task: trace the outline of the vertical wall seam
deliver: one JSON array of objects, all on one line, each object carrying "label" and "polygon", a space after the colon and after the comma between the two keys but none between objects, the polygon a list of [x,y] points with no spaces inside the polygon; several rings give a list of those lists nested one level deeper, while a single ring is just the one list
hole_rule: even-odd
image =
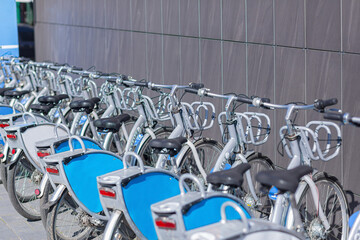
[{"label": "vertical wall seam", "polygon": [[[247,0],[245,0],[245,34],[245,48],[246,52],[245,57],[245,62],[246,68],[245,66],[246,82],[246,87],[245,85],[246,90],[246,94],[248,97],[249,93],[249,89],[248,91],[249,86],[248,79],[248,71],[249,73],[248,66],[248,20],[247,15],[248,11],[247,6]],[[246,105],[246,108],[248,112],[248,105]]]},{"label": "vertical wall seam", "polygon": [[[223,0],[220,0],[220,24],[221,36],[221,40],[220,45],[221,43],[221,92],[224,93],[224,64],[223,47]],[[223,104],[223,101],[222,102]]]},{"label": "vertical wall seam", "polygon": [[273,5],[272,3],[273,7],[273,45],[277,46],[276,45],[276,19],[275,4],[275,0],[273,0]]},{"label": "vertical wall seam", "polygon": [[[341,59],[340,57],[341,63],[341,68],[340,85],[340,108],[343,109],[343,59],[344,53],[341,53]],[[340,161],[341,159],[341,183],[344,187],[344,174],[345,176],[344,169],[344,152],[343,148],[345,147],[342,147],[341,152],[341,156]],[[341,128],[341,134],[343,137],[343,128]]]},{"label": "vertical wall seam", "polygon": [[179,43],[179,54],[180,70],[180,80],[183,84],[182,63],[182,40],[183,38],[181,36],[181,18],[180,16],[181,12],[180,7],[181,9],[181,3],[180,1],[182,0],[178,0],[178,27]]},{"label": "vertical wall seam", "polygon": [[340,0],[340,29],[341,39],[340,37],[341,43],[341,52],[343,52],[343,0]]},{"label": "vertical wall seam", "polygon": [[200,9],[201,5],[200,7],[200,0],[198,0],[198,35],[199,41],[198,39],[199,43],[198,41],[199,47],[199,66],[200,78],[200,82],[203,82],[202,75],[202,55],[201,57],[202,52],[201,37],[201,20],[200,20],[201,18],[200,11],[201,13]]},{"label": "vertical wall seam", "polygon": [[[342,110],[343,108],[343,0],[340,0],[340,29],[341,39],[340,37],[341,43],[341,51],[340,56],[341,66],[340,72],[341,70],[340,83],[340,105]],[[344,185],[344,152],[342,147],[341,152],[341,158],[340,156],[341,164],[341,183],[343,187]],[[343,137],[343,128],[341,128],[341,134]]]},{"label": "vertical wall seam", "polygon": [[132,57],[131,55],[131,71],[133,68],[133,62],[134,58],[133,53],[134,48],[133,39],[133,26],[132,11],[132,1],[130,1],[130,30],[131,28],[130,36],[131,44],[130,42],[131,53]]},{"label": "vertical wall seam", "polygon": [[163,21],[163,0],[161,0],[160,3],[160,7],[161,23],[161,53],[162,71],[161,70],[162,74],[161,74],[162,76],[162,80],[163,84],[165,82],[164,73],[164,38]]},{"label": "vertical wall seam", "polygon": [[[150,81],[152,80],[150,78],[149,80],[149,76],[148,59],[148,34],[145,34],[145,59],[146,73],[145,75],[147,80]],[[149,31],[148,30],[147,21],[147,1],[145,1],[145,15],[144,13],[145,17],[145,32]]]},{"label": "vertical wall seam", "polygon": [[[274,92],[273,98],[274,100],[272,101],[275,101],[276,91],[276,19],[275,4],[275,0],[273,0],[273,41],[273,82],[274,86],[273,87],[273,94]],[[277,164],[277,149],[276,138],[277,134],[273,134],[274,136],[274,143],[276,144],[273,144],[275,156],[274,162],[275,160],[275,164]],[[277,133],[276,124],[276,114],[274,114],[274,124],[273,128],[275,129],[275,133]]]},{"label": "vertical wall seam", "polygon": [[304,47],[306,50],[307,46],[307,26],[306,22],[307,22],[306,20],[307,16],[307,12],[306,8],[307,4],[306,5],[306,0],[304,0]]},{"label": "vertical wall seam", "polygon": [[[304,64],[304,70],[305,80],[304,78],[305,84],[305,88],[304,86],[305,92],[305,104],[307,100],[307,56],[306,39],[306,33],[307,29],[306,18],[306,0],[304,0],[304,57],[305,55]],[[303,111],[305,112],[304,114],[305,118],[305,122],[307,122],[307,111]]]},{"label": "vertical wall seam", "polygon": [[[304,89],[305,89],[304,93],[305,101],[303,102],[307,103],[307,49],[304,49]],[[304,111],[305,121],[306,123],[307,121],[307,111]]]}]

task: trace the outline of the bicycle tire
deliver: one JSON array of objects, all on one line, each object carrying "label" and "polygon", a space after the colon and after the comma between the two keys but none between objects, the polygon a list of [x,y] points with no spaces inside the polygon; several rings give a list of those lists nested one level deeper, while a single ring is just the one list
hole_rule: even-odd
[{"label": "bicycle tire", "polygon": [[[196,141],[194,144],[199,156],[201,164],[207,176],[210,173],[222,151],[223,147],[218,141],[211,139],[205,138]],[[205,184],[205,180],[202,176],[196,164],[194,157],[190,148],[186,152],[182,158],[178,167],[180,170],[180,174],[189,173],[195,175],[199,180]],[[193,188],[191,181],[189,182],[186,181],[192,190],[197,190],[197,187]]]},{"label": "bicycle tire", "polygon": [[[79,212],[76,210],[80,207],[75,203],[75,201],[69,196],[67,189],[61,196],[58,202],[53,206],[49,210],[47,217],[46,224],[47,236],[49,240],[84,240],[89,238],[93,229],[87,226],[81,226],[78,218]],[[61,220],[64,221],[65,226],[60,228]],[[61,218],[64,214],[66,220],[62,220]],[[65,234],[64,230],[68,230],[68,233]]]},{"label": "bicycle tire", "polygon": [[249,171],[251,176],[252,182],[254,185],[255,192],[258,198],[259,198],[259,202],[255,203],[254,199],[250,192],[248,185],[246,176],[244,174],[244,181],[242,186],[243,194],[242,198],[247,206],[250,208],[254,215],[258,218],[268,218],[270,214],[272,205],[271,201],[269,198],[267,193],[261,191],[261,184],[254,179],[258,172],[269,170],[274,170],[275,168],[273,162],[266,156],[258,152],[255,153],[249,156],[247,160],[251,167]]},{"label": "bicycle tire", "polygon": [[40,182],[41,182],[42,174],[36,170],[26,158],[23,154],[18,161],[10,166],[8,170],[8,180],[7,184],[9,198],[16,211],[21,215],[29,220],[40,220],[40,209],[39,200],[35,194],[35,189],[39,188]]},{"label": "bicycle tire", "polygon": [[[308,185],[305,188],[298,202],[298,208],[306,231],[310,238],[311,239],[337,239],[346,240],[348,233],[348,223],[347,221],[349,216],[347,200],[343,189],[337,180],[337,179],[321,172],[314,175],[313,180],[317,187],[319,195],[319,201],[326,216],[327,216],[330,226],[330,232],[326,233],[323,233],[323,227],[321,222],[317,216],[317,212],[312,198],[311,191]],[[336,211],[340,206],[340,214],[330,212],[333,210]],[[337,227],[337,226],[341,221],[341,226]],[[318,230],[318,233],[314,230]],[[329,198],[333,198],[333,200]]]}]

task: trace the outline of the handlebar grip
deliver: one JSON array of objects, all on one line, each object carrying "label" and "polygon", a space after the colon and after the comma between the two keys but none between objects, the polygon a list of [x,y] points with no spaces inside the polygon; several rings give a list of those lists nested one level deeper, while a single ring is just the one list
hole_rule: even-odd
[{"label": "handlebar grip", "polygon": [[191,83],[189,84],[190,88],[192,88],[197,90],[203,88],[204,88],[204,84],[202,83]]},{"label": "handlebar grip", "polygon": [[100,76],[105,77],[111,76],[111,74],[109,73],[101,73]]},{"label": "handlebar grip", "polygon": [[252,99],[243,97],[237,97],[236,101],[248,104],[252,104],[253,103]]},{"label": "handlebar grip", "polygon": [[198,89],[190,88],[185,88],[185,92],[191,93],[194,94],[198,94]]},{"label": "handlebar grip", "polygon": [[128,76],[126,75],[121,75],[121,79],[124,80],[129,80]]},{"label": "handlebar grip", "polygon": [[333,120],[343,122],[343,114],[335,113],[325,113],[324,116],[325,119]]},{"label": "handlebar grip", "polygon": [[272,101],[268,98],[261,98],[261,101],[264,103],[269,103]]},{"label": "handlebar grip", "polygon": [[326,100],[316,99],[314,103],[315,108],[319,110],[325,110],[323,109],[329,106],[336,105],[338,102],[337,98],[333,98]]},{"label": "handlebar grip", "polygon": [[143,82],[136,81],[135,83],[134,81],[134,85],[136,86],[143,87],[148,87],[148,82],[147,81]]},{"label": "handlebar grip", "polygon": [[73,67],[70,69],[77,71],[82,71],[84,69],[80,67]]},{"label": "handlebar grip", "polygon": [[355,126],[360,127],[360,118],[358,117],[351,117],[349,118],[349,122],[350,122],[355,125]]}]

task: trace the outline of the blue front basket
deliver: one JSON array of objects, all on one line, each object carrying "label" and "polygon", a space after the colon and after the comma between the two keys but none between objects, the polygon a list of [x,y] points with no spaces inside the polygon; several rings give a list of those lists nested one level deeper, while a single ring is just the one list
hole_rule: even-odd
[{"label": "blue front basket", "polygon": [[[223,203],[230,201],[235,203],[241,207],[246,214],[247,218],[251,218],[250,214],[248,214],[246,210],[237,202],[227,197],[218,196],[214,196],[203,200],[191,206],[191,207],[183,216],[184,224],[187,231],[197,228],[205,226],[216,223],[221,221],[221,217],[220,210]],[[232,220],[237,219],[241,219],[240,215],[232,207],[226,208],[226,213],[227,219]]]},{"label": "blue front basket", "polygon": [[90,211],[97,213],[101,212],[103,209],[99,198],[99,194],[97,186],[97,182],[96,177],[114,171],[124,168],[121,159],[105,152],[96,152],[94,153],[87,153],[83,155],[73,158],[68,164],[63,164],[66,176],[70,184],[70,185],[76,196]]},{"label": "blue front basket", "polygon": [[[82,140],[84,144],[86,149],[90,149],[101,150],[101,148],[97,142],[87,139],[83,139],[82,137]],[[68,140],[66,140],[58,145],[55,149],[55,153],[59,153],[68,151],[70,150],[68,142]],[[76,149],[80,149],[81,147],[81,145],[78,140],[72,139],[73,148]]]},{"label": "blue front basket", "polygon": [[151,213],[151,205],[161,201],[180,194],[179,183],[174,177],[168,174],[160,172],[151,172],[139,176],[131,180],[127,185],[122,188],[124,199],[127,209],[132,220],[137,227],[148,240],[157,239],[157,236]]}]

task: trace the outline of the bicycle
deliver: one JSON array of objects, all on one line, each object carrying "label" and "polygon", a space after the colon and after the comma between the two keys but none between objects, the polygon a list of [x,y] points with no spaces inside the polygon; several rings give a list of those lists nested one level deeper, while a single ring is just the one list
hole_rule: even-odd
[{"label": "bicycle", "polygon": [[[352,116],[351,114],[347,113],[340,113],[342,114],[336,113],[325,113],[323,118],[338,121],[345,125],[352,125],[358,127],[360,127],[360,118],[358,117]],[[360,222],[359,211],[357,211],[350,216],[349,221],[349,236],[348,240],[355,240],[360,238]]]}]

